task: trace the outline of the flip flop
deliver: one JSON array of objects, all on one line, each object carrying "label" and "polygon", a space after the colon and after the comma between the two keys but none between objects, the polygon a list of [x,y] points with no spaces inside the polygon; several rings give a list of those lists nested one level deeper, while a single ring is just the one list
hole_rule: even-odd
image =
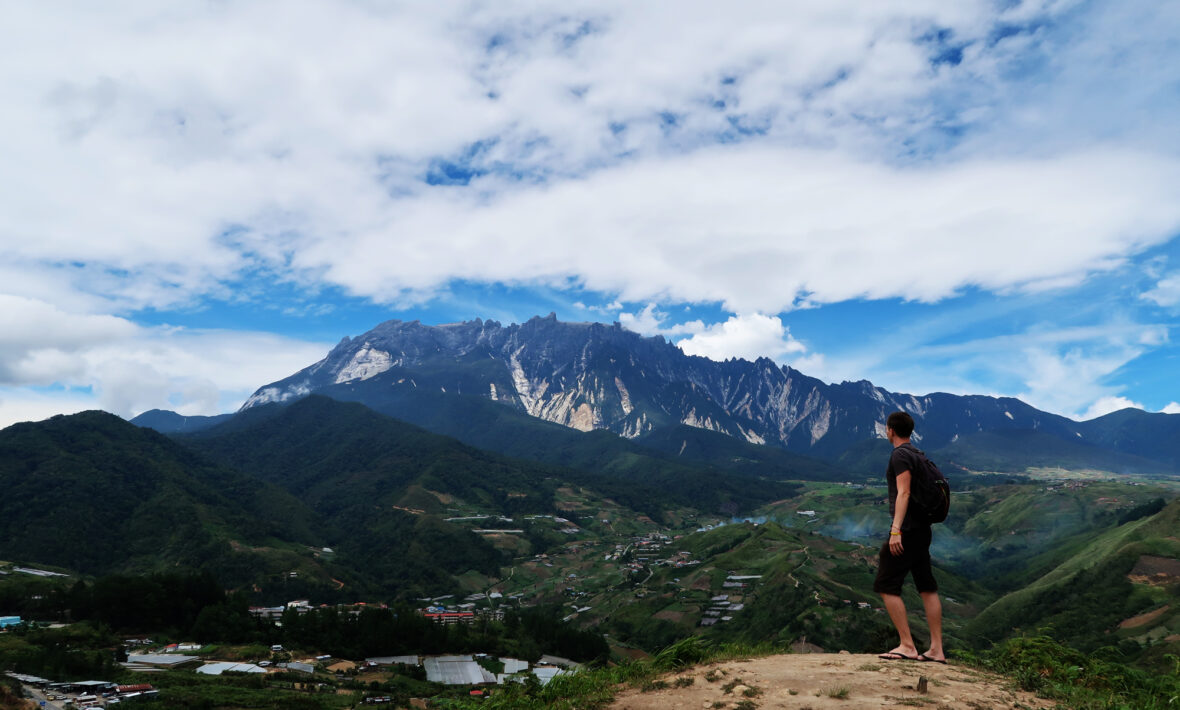
[{"label": "flip flop", "polygon": [[919,656],[915,659],[921,662],[929,662],[947,665],[947,660],[940,660],[929,657],[924,654],[919,654]]},{"label": "flip flop", "polygon": [[885,660],[906,660],[915,661],[920,660],[921,656],[910,656],[897,652],[887,652],[878,655],[878,658]]}]

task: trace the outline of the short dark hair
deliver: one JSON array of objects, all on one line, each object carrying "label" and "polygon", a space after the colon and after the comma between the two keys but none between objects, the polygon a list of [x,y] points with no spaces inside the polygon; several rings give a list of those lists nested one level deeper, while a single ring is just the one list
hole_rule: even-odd
[{"label": "short dark hair", "polygon": [[915,424],[913,418],[907,413],[903,411],[895,411],[888,416],[887,423],[887,427],[893,430],[896,435],[902,438],[909,438],[913,432]]}]

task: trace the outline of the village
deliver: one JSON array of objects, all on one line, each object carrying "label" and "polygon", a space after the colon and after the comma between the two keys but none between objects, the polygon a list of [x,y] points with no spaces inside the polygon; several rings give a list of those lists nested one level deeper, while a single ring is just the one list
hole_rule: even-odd
[{"label": "village", "polygon": [[[731,570],[717,577],[713,571],[698,576],[690,590],[687,576],[700,569],[703,561],[679,544],[687,535],[715,530],[733,522],[759,523],[763,521],[687,520],[672,530],[644,517],[617,521],[616,511],[603,508],[592,513],[574,509],[564,514],[532,514],[519,519],[465,510],[446,518],[449,523],[470,527],[472,532],[509,549],[532,528],[552,529],[566,540],[555,539],[547,551],[519,556],[500,578],[479,591],[418,598],[414,612],[444,627],[486,621],[503,622],[508,611],[563,599],[563,622],[589,624],[628,603],[666,593],[670,585],[699,598],[699,628],[728,623],[747,606],[762,575]],[[123,638],[126,658],[119,663],[126,671],[141,674],[193,673],[203,676],[271,676],[290,686],[310,692],[331,692],[333,688],[365,688],[402,674],[445,686],[467,686],[472,694],[484,694],[489,688],[532,678],[542,686],[561,674],[578,670],[579,662],[547,653],[534,660],[475,653],[415,654],[348,658],[302,653],[277,645],[246,659],[237,653],[221,656],[216,649],[193,642],[155,643],[148,637]],[[52,708],[108,707],[157,695],[157,690],[149,681],[120,684],[99,680],[71,681],[9,674]],[[285,615],[333,609],[337,614],[357,616],[367,609],[389,609],[384,603],[317,604],[303,597],[275,606],[250,606],[248,612],[258,620],[280,626]],[[14,616],[0,617],[0,629],[11,629],[29,621]],[[381,704],[386,696],[365,691],[361,704]],[[61,573],[24,568],[12,572],[47,576]]]},{"label": "village", "polygon": [[[561,674],[576,671],[582,665],[568,658],[547,654],[534,661],[484,654],[409,654],[348,659],[325,655],[300,655],[280,645],[272,645],[262,655],[245,660],[235,657],[219,657],[217,647],[192,642],[158,643],[144,636],[124,637],[121,667],[130,673],[141,674],[146,678],[166,673],[193,673],[204,676],[274,675],[292,688],[309,692],[336,692],[337,688],[367,689],[393,676],[403,675],[446,686],[470,686],[472,695],[484,694],[484,688],[533,679],[542,686]],[[104,708],[158,695],[158,691],[150,682],[118,683],[102,680],[58,680],[7,671],[6,676],[20,682],[28,695],[45,707],[64,709]],[[472,611],[450,611],[436,603],[419,611],[439,625],[467,623],[475,617]],[[304,614],[314,609],[306,600],[295,600],[280,607],[250,609],[257,617],[274,620],[277,609]],[[363,692],[362,704],[379,704],[390,699],[378,693]],[[9,631],[29,622],[7,615],[0,630]],[[343,613],[357,614],[364,604],[335,607]],[[479,616],[495,615],[494,611]]]}]

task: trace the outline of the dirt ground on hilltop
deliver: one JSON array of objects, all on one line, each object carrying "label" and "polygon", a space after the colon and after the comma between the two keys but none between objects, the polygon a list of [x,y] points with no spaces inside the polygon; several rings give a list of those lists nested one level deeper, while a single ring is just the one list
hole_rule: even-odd
[{"label": "dirt ground on hilltop", "polygon": [[[905,707],[928,708],[932,710],[988,710],[999,709],[1046,710],[1054,704],[1013,688],[1010,680],[973,669],[912,661],[884,661],[871,654],[798,654],[713,663],[666,675],[661,680],[669,685],[648,690],[631,689],[620,694],[611,706],[612,710],[725,709],[744,710],[782,708],[797,710],[862,710]],[[927,693],[920,693],[917,688],[921,677],[927,678]]]}]

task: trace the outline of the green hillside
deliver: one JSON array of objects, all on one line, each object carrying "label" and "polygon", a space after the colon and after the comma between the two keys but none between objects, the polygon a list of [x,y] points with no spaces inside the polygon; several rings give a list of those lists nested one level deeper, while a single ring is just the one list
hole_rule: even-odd
[{"label": "green hillside", "polygon": [[811,480],[844,480],[850,476],[849,471],[826,461],[790,452],[775,446],[754,444],[721,433],[684,425],[677,425],[657,429],[638,439],[636,443],[674,457],[679,460],[696,464],[705,464],[748,476],[774,479]]},{"label": "green hillside", "polygon": [[983,640],[999,640],[1021,629],[1049,626],[1053,636],[1085,651],[1102,646],[1115,646],[1123,656],[1161,659],[1164,653],[1180,651],[1180,611],[1176,602],[1180,595],[1180,540],[1175,536],[1180,527],[1180,501],[1174,501],[1157,514],[1112,528],[1078,549],[1076,553],[1027,586],[998,599],[969,624],[968,633]]},{"label": "green hillside", "polygon": [[[755,486],[748,475],[702,464],[678,462],[660,452],[644,448],[603,430],[585,433],[538,420],[486,399],[454,395],[443,397],[415,390],[402,390],[375,404],[378,414],[364,406],[314,395],[287,406],[273,405],[251,408],[225,423],[186,438],[193,446],[226,455],[226,461],[265,474],[267,456],[251,453],[260,447],[279,456],[290,449],[286,442],[302,451],[315,450],[312,461],[332,462],[334,456],[369,456],[372,451],[384,451],[385,444],[375,443],[374,439],[402,441],[402,449],[418,451],[416,470],[426,470],[440,450],[452,450],[471,461],[484,461],[502,472],[510,469],[591,486],[636,510],[659,519],[669,507],[692,506],[704,511],[736,514],[791,493],[795,487],[782,481],[759,478]],[[478,480],[460,477],[452,481],[460,488]],[[285,430],[289,422],[297,427],[295,435]],[[347,393],[343,390],[332,390],[333,397]],[[436,474],[447,467],[435,467]]]},{"label": "green hillside", "polygon": [[[786,644],[805,642],[832,651],[870,652],[889,647],[893,631],[872,588],[876,549],[805,532],[789,530],[773,523],[761,524],[738,523],[689,534],[665,548],[654,551],[644,570],[612,589],[599,589],[583,573],[572,587],[576,600],[571,606],[590,609],[579,614],[581,620],[605,631],[614,638],[651,650],[696,633],[721,641]],[[938,575],[947,596],[947,630],[953,638],[969,615],[992,599],[986,591],[944,569]],[[906,594],[911,609],[921,609],[917,594]],[[684,567],[658,561],[667,559],[696,561]],[[915,617],[916,628],[923,628],[923,622]]]},{"label": "green hillside", "polygon": [[272,406],[245,421],[209,430],[185,441],[221,463],[285,488],[323,516],[337,562],[373,579],[369,592],[440,593],[454,589],[453,576],[470,571],[495,576],[504,559],[485,539],[444,521],[443,517],[476,514],[508,515],[552,511],[557,470],[481,452],[455,441],[385,417],[359,404],[338,402],[322,397],[310,397],[286,407]]},{"label": "green hillside", "polygon": [[1175,466],[1131,454],[1105,449],[1083,441],[1069,441],[1046,433],[1029,430],[999,430],[965,435],[933,454],[940,463],[975,471],[1006,472],[1022,473],[1032,468],[1054,467],[1075,470],[1094,470],[1115,473],[1160,474],[1173,474],[1177,472]]},{"label": "green hillside", "polygon": [[1105,530],[1119,524],[1135,508],[1161,498],[1171,499],[1175,494],[1167,489],[1105,481],[1078,481],[1060,480],[1029,484],[993,486],[955,495],[953,514],[939,530],[934,550],[967,574],[991,580],[994,589],[1007,590],[1029,582],[1075,552],[1078,545],[1086,543]]},{"label": "green hillside", "polygon": [[313,576],[328,577],[305,550],[322,545],[315,514],[283,490],[262,483],[203,458],[154,431],[142,429],[104,412],[88,412],[17,425],[0,431],[0,482],[6,493],[0,500],[0,559],[58,566],[90,574],[155,570],[177,566],[211,570],[228,583],[252,581],[261,573],[301,570]]}]

